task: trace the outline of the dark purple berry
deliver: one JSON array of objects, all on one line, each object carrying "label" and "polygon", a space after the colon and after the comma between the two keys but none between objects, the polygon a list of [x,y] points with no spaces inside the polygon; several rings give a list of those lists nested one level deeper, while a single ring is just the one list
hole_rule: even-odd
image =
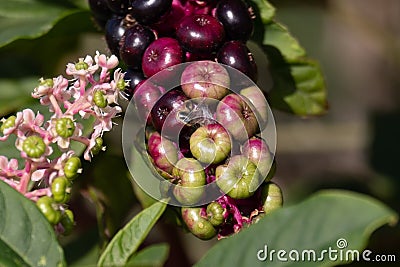
[{"label": "dark purple berry", "polygon": [[143,55],[146,49],[155,38],[153,31],[149,28],[145,26],[139,25],[141,24],[137,24],[126,30],[126,31],[121,40],[121,44],[120,55],[122,59],[128,66],[132,68],[137,69],[141,68],[141,64]]},{"label": "dark purple berry", "polygon": [[107,0],[89,0],[88,2],[94,20],[101,29],[105,29],[104,28],[108,19],[112,17],[112,13],[107,4]]},{"label": "dark purple berry", "polygon": [[183,18],[176,32],[177,38],[186,49],[191,52],[200,53],[209,53],[215,51],[220,46],[224,39],[224,29],[221,23],[215,18],[209,15],[201,14]]},{"label": "dark purple berry", "polygon": [[172,140],[176,139],[182,127],[186,124],[184,120],[185,119],[183,114],[186,110],[185,102],[189,99],[187,97],[181,90],[173,89],[164,94],[160,99],[156,102],[151,111],[151,116],[154,128],[163,135],[168,138]]},{"label": "dark purple berry", "polygon": [[107,3],[109,8],[113,13],[121,15],[125,15],[128,11],[129,5],[130,0],[106,0]]},{"label": "dark purple berry", "polygon": [[132,0],[129,12],[138,22],[144,24],[148,25],[156,22],[160,20],[162,16],[166,14],[171,8],[172,0]]},{"label": "dark purple berry", "polygon": [[221,0],[217,7],[216,12],[216,16],[220,22],[224,25],[225,32],[228,39],[232,40],[236,40],[247,41],[251,35],[253,31],[253,22],[247,6],[242,0]]},{"label": "dark purple berry", "polygon": [[120,41],[126,30],[126,26],[125,26],[122,18],[118,17],[114,17],[110,19],[106,22],[105,29],[105,38],[109,49],[110,49],[111,53],[117,56],[119,56],[120,46]]},{"label": "dark purple berry", "polygon": [[123,92],[124,96],[129,100],[131,99],[135,90],[135,89],[140,82],[144,80],[145,80],[145,76],[143,75],[142,71],[135,70],[128,68],[124,77],[125,80],[129,80],[129,86],[126,87]]},{"label": "dark purple berry", "polygon": [[253,56],[250,51],[245,44],[239,41],[229,41],[224,44],[220,49],[217,55],[217,61],[220,63],[225,64],[238,70],[242,72],[246,75],[251,79],[256,82],[257,78],[257,66]]},{"label": "dark purple berry", "polygon": [[175,39],[168,37],[164,37],[156,40],[151,43],[147,48],[144,53],[142,60],[142,69],[144,74],[149,77],[166,68],[182,63],[183,57],[183,52],[179,42]]}]

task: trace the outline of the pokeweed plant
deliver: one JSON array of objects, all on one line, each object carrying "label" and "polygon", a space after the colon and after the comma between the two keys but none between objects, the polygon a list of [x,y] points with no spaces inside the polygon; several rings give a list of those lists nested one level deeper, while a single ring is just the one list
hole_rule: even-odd
[{"label": "pokeweed plant", "polygon": [[[32,90],[32,97],[39,99],[49,118],[29,107],[1,119],[0,138],[5,151],[17,150],[12,156],[0,155],[0,264],[7,266],[63,266],[67,264],[57,237],[73,232],[75,217],[68,204],[73,188],[73,183],[83,172],[81,158],[87,161],[104,149],[103,134],[114,127],[113,119],[123,112],[120,97],[132,99],[145,126],[143,140],[131,150],[133,162],[127,162],[135,177],[150,177],[155,173],[175,186],[167,196],[182,204],[182,208],[173,207],[166,198],[152,199],[136,188],[137,196],[144,208],[121,229],[111,239],[98,258],[97,266],[161,266],[168,257],[168,246],[163,244],[138,251],[139,247],[163,214],[170,215],[184,228],[203,240],[217,236],[221,240],[198,262],[197,266],[260,266],[266,263],[259,257],[266,244],[275,249],[313,249],[323,251],[331,247],[338,248],[338,240],[343,239],[349,243],[347,249],[361,250],[372,231],[386,223],[395,223],[398,219],[394,212],[372,198],[354,193],[341,191],[321,192],[294,206],[281,208],[283,200],[280,187],[271,181],[274,171],[273,155],[264,139],[257,134],[267,121],[266,102],[258,101],[266,95],[269,106],[301,116],[323,115],[327,108],[325,84],[318,63],[306,57],[306,52],[284,26],[274,20],[275,8],[265,0],[247,1],[152,1],[148,7],[141,1],[70,1],[63,3],[42,1],[13,0],[0,4],[0,21],[9,21],[0,25],[0,46],[10,47],[20,39],[32,39],[62,31],[63,20],[74,25],[82,25],[92,17],[99,28],[103,30],[111,53],[107,55],[97,52],[93,57],[89,55],[67,64],[66,73],[70,78],[60,75],[50,79],[39,79],[39,85],[23,90],[22,99]],[[264,70],[256,68],[257,57],[246,47],[246,41],[254,43],[268,57],[272,88],[261,88],[262,93],[245,83],[236,94],[229,92],[229,81],[235,76],[221,71],[221,66],[208,60],[213,60],[245,73],[253,83]],[[145,79],[182,62],[199,61],[181,71],[182,89],[167,90]],[[193,121],[163,118],[158,114],[168,105],[185,109],[200,106],[201,120]],[[22,103],[28,105],[30,100],[15,102],[16,95],[2,94],[0,113],[7,115]],[[201,203],[204,192],[197,187],[215,183],[223,194],[213,201]],[[220,101],[215,112],[193,100],[200,96]],[[327,258],[309,262],[308,266],[330,266],[346,262],[345,258],[334,261]],[[181,127],[185,143],[174,142],[176,127]],[[245,136],[235,122],[243,119],[235,114],[247,114],[243,120]],[[189,28],[202,40],[191,40]],[[228,12],[237,12],[239,20],[232,20]],[[240,149],[234,147],[231,140],[240,140]],[[252,184],[255,179],[263,185],[258,189]],[[201,75],[201,90],[196,83]],[[237,58],[236,63],[230,63],[230,57]],[[181,116],[185,112],[170,111]],[[240,176],[239,180],[231,180],[232,176]],[[268,263],[279,266],[279,261]],[[30,16],[20,16],[22,11]],[[231,115],[238,120],[228,120]]]}]

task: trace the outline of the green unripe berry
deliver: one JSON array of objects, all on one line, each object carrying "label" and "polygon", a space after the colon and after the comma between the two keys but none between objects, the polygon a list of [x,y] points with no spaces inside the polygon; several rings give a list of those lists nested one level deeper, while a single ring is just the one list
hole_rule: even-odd
[{"label": "green unripe berry", "polygon": [[282,207],[283,203],[283,197],[282,192],[279,186],[273,182],[269,182],[264,185],[263,186],[261,196],[262,201],[263,205],[263,209],[265,213],[266,214],[267,214],[276,209]]},{"label": "green unripe berry", "polygon": [[179,184],[174,188],[173,193],[175,197],[181,204],[188,205],[192,205],[199,201],[203,195],[204,191],[204,185],[206,184],[206,180],[205,173],[202,166],[196,159],[190,158],[181,158],[176,164],[172,172],[173,176],[179,179]]},{"label": "green unripe berry", "polygon": [[23,142],[22,147],[23,151],[27,154],[28,157],[33,158],[39,158],[45,153],[46,149],[46,145],[41,137],[37,136],[38,135],[34,135],[26,138]]},{"label": "green unripe berry", "polygon": [[97,137],[95,140],[96,144],[95,145],[91,150],[91,152],[94,154],[92,155],[96,155],[102,150],[103,146],[103,139],[101,137]]},{"label": "green unripe berry", "polygon": [[73,212],[71,210],[67,209],[67,211],[66,209],[62,215],[61,220],[62,221],[60,221],[64,229],[64,231],[63,235],[69,235],[74,227],[74,225],[75,225]]},{"label": "green unripe berry", "polygon": [[51,186],[51,191],[53,195],[53,199],[58,203],[63,204],[67,202],[70,198],[70,183],[66,177],[62,176],[54,179]]},{"label": "green unripe berry", "polygon": [[74,180],[78,175],[81,168],[81,160],[77,157],[72,157],[68,159],[64,166],[64,176],[70,180]]},{"label": "green unripe berry", "polygon": [[107,100],[103,92],[99,90],[96,90],[93,96],[93,100],[96,106],[98,106],[100,108],[105,108],[108,104]]},{"label": "green unripe berry", "polygon": [[74,133],[75,129],[75,125],[72,119],[68,118],[59,118],[61,119],[57,119],[55,127],[56,129],[57,134],[62,137],[65,138],[71,137]]},{"label": "green unripe berry", "polygon": [[235,199],[244,199],[252,196],[257,188],[261,181],[261,178],[257,170],[257,166],[246,157],[241,155],[237,155],[232,157],[227,165],[221,165],[216,168],[216,182],[222,191],[231,197]]},{"label": "green unripe berry", "polygon": [[196,236],[201,239],[206,240],[213,238],[217,234],[216,230],[212,224],[205,218],[201,215],[202,211],[202,208],[189,208],[183,207],[181,210],[182,218],[190,232],[194,234]]},{"label": "green unripe berry", "polygon": [[58,223],[59,222],[61,218],[61,214],[60,210],[57,209],[57,204],[55,204],[54,199],[48,196],[44,196],[40,198],[39,198],[36,204],[39,209],[44,215],[49,222],[50,223],[54,225]]},{"label": "green unripe berry", "polygon": [[0,128],[0,132],[3,133],[4,133],[4,130],[15,126],[16,116],[11,116],[7,118],[2,124]]},{"label": "green unripe berry", "polygon": [[224,221],[224,216],[225,210],[220,204],[216,202],[211,202],[213,203],[208,204],[206,211],[207,212],[208,220],[213,226],[217,226],[221,225]]}]

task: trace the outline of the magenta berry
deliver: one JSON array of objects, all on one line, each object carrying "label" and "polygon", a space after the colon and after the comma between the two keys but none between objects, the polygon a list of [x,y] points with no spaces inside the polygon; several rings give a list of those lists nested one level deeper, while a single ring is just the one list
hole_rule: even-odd
[{"label": "magenta berry", "polygon": [[216,113],[217,121],[221,123],[230,133],[234,138],[240,141],[244,141],[255,134],[258,129],[258,124],[256,116],[251,108],[239,95],[233,94],[229,94],[221,100],[217,107]]},{"label": "magenta berry", "polygon": [[178,160],[178,154],[177,145],[167,139],[162,137],[158,132],[153,132],[149,135],[148,142],[148,151],[154,162],[155,166],[164,171],[171,174],[175,164]]},{"label": "magenta berry", "polygon": [[142,62],[142,69],[145,76],[150,77],[162,70],[180,63],[182,63],[183,57],[183,52],[179,42],[175,39],[168,37],[164,37],[158,39],[154,41],[148,46],[143,55]]},{"label": "magenta berry", "polygon": [[226,69],[221,65],[217,63],[210,61],[198,61],[192,63],[185,68],[182,74],[181,79],[182,89],[187,96],[191,98],[205,97],[210,98],[216,99],[220,99],[229,93],[230,79],[229,75]]},{"label": "magenta berry", "polygon": [[193,52],[207,53],[216,51],[223,41],[225,36],[223,27],[221,23],[215,18],[209,15],[199,14],[200,15],[195,15],[184,17],[181,22],[177,29],[176,34],[177,38],[181,43],[188,51]]}]

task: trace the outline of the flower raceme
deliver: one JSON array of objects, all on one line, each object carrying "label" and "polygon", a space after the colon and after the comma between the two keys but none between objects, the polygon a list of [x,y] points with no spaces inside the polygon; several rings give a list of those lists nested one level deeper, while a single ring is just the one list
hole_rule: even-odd
[{"label": "flower raceme", "polygon": [[[49,221],[54,225],[56,230],[61,233],[67,232],[71,225],[66,226],[64,222],[67,217],[72,219],[71,212],[65,205],[68,198],[72,181],[82,172],[80,159],[71,147],[72,142],[78,142],[85,145],[84,159],[90,161],[92,156],[105,149],[102,138],[104,132],[112,130],[113,120],[122,111],[118,104],[119,93],[128,85],[124,78],[125,73],[118,69],[114,70],[119,64],[117,57],[113,55],[109,57],[96,51],[94,58],[88,55],[84,58],[80,58],[77,63],[68,63],[66,67],[66,74],[73,77],[69,80],[61,75],[51,79],[39,79],[39,85],[32,91],[32,97],[39,99],[41,104],[48,107],[52,117],[46,121],[42,114],[26,109],[6,118],[0,119],[0,141],[6,141],[12,135],[16,136],[15,146],[20,152],[21,159],[9,159],[5,156],[0,156],[0,179],[4,181],[31,200],[36,201],[39,208]],[[88,135],[84,135],[84,125],[80,122],[90,119],[94,123],[90,126],[93,131]],[[56,157],[53,152],[57,149],[61,152]]]}]

